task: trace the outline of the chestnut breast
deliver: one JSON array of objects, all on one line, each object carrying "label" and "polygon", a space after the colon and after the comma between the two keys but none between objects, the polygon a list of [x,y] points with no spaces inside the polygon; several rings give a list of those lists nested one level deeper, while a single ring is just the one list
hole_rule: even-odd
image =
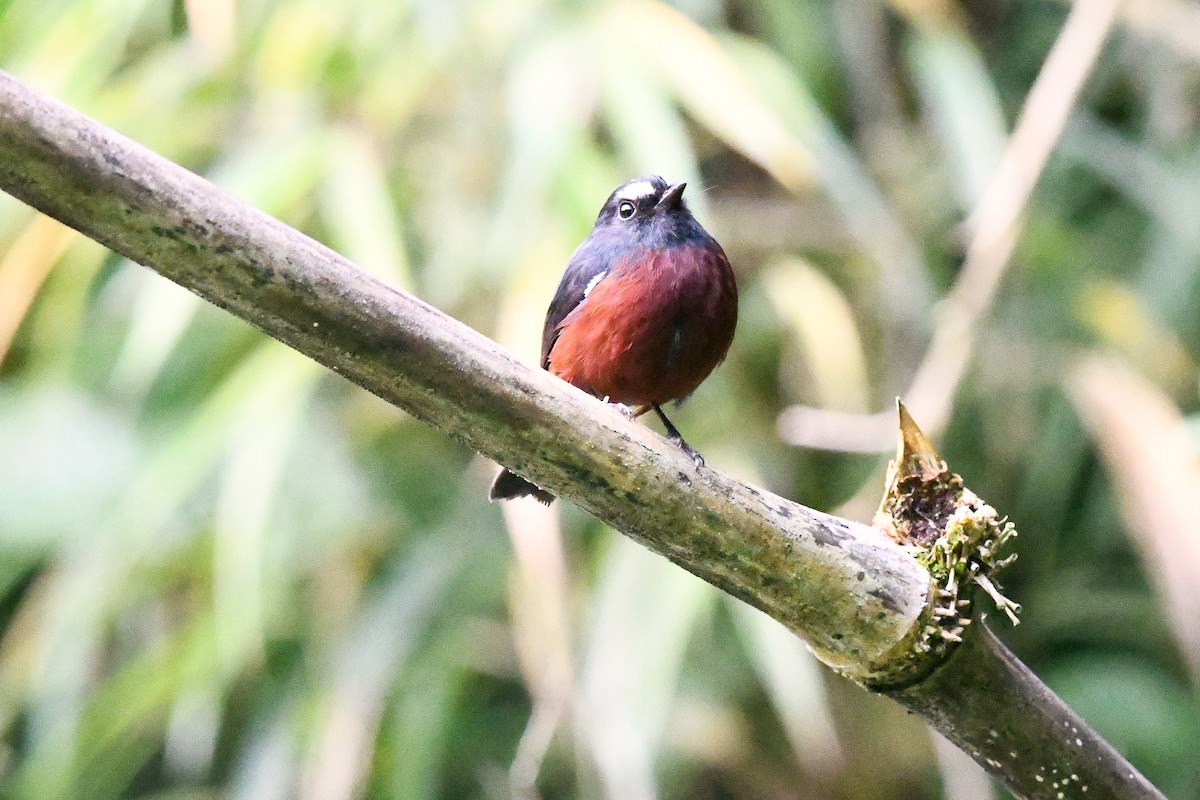
[{"label": "chestnut breast", "polygon": [[639,250],[620,260],[558,325],[558,335],[547,357],[549,371],[594,395],[628,405],[661,404],[690,395],[726,355],[736,327],[737,291],[732,269],[720,247],[709,238],[708,245],[688,243],[651,251]]}]

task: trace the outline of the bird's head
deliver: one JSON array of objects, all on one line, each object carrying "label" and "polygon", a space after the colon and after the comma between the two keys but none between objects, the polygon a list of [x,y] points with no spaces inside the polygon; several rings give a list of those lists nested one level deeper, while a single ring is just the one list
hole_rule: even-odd
[{"label": "bird's head", "polygon": [[596,221],[594,231],[620,236],[631,243],[663,245],[689,237],[698,226],[681,197],[687,184],[683,182],[671,184],[658,175],[629,180],[615,189],[602,208]]}]

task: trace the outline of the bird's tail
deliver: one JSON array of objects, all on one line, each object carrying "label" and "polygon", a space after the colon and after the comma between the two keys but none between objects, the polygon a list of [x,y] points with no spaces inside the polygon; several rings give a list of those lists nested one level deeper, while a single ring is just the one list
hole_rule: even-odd
[{"label": "bird's tail", "polygon": [[491,501],[515,499],[526,496],[530,496],[547,506],[555,499],[554,495],[530,482],[505,468],[500,471],[493,482],[488,496]]}]

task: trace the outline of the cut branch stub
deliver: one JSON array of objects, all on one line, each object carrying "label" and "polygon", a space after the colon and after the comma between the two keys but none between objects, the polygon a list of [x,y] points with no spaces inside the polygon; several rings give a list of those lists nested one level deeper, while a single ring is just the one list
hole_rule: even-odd
[{"label": "cut branch stub", "polygon": [[998,558],[998,553],[1016,534],[1015,527],[965,486],[961,477],[951,471],[901,403],[897,400],[900,438],[896,459],[889,464],[885,494],[874,520],[876,526],[911,553],[931,573],[932,589],[926,613],[902,646],[909,649],[906,655],[900,647],[893,651],[895,667],[880,670],[871,681],[872,688],[888,689],[921,679],[946,658],[954,646],[961,642],[964,628],[972,623],[972,583],[982,588],[1016,625],[1020,607],[1002,595],[992,576],[1016,557]]}]

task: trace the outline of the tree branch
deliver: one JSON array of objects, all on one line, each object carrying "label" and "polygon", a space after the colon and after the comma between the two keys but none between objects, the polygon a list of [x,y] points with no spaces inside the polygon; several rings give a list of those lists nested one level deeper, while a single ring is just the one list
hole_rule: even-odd
[{"label": "tree branch", "polygon": [[1032,673],[983,625],[978,625],[937,671],[919,685],[886,694],[925,720],[973,758],[1018,797],[1086,800],[1100,798],[1151,800],[1165,798]]},{"label": "tree branch", "polygon": [[[485,337],[358,269],[337,254],[186,171],[0,72],[0,188],[139,263],[145,264],[451,436],[555,492],[700,577],[763,610],[803,637],[824,662],[864,685],[883,690],[916,711],[1026,797],[1048,796],[1007,752],[1028,753],[1024,741],[1037,741],[1041,754],[1092,787],[1087,797],[1158,797],[1153,788],[988,635],[970,636],[942,669],[947,650],[922,651],[916,646],[932,621],[931,576],[905,549],[872,528],[815,511],[742,483],[708,466],[697,469],[683,453],[658,435],[543,371],[529,368]],[[1036,708],[992,735],[991,724],[1016,700]],[[1065,727],[1088,745],[1080,750],[1059,736]]]}]

